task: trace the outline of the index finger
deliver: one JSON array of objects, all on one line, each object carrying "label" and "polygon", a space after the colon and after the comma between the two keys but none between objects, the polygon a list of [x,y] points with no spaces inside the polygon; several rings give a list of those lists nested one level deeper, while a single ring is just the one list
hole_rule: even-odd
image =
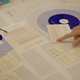
[{"label": "index finger", "polygon": [[63,40],[71,37],[74,36],[73,32],[69,33],[58,39],[56,40],[58,41],[62,41]]}]

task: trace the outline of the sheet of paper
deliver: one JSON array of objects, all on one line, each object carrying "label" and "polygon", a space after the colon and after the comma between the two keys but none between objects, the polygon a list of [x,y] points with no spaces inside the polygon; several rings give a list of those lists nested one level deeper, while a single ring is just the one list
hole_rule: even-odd
[{"label": "sheet of paper", "polygon": [[6,71],[0,64],[0,74],[7,72]]},{"label": "sheet of paper", "polygon": [[6,69],[10,70],[15,68],[16,66],[17,68],[17,64],[15,64],[7,55],[5,56],[4,56],[0,58],[0,62]]},{"label": "sheet of paper", "polygon": [[69,52],[73,54],[71,55],[73,55],[78,59],[80,59],[80,47],[78,47],[76,48],[69,51]]},{"label": "sheet of paper", "polygon": [[0,39],[0,45],[4,44],[3,43]]},{"label": "sheet of paper", "polygon": [[47,49],[49,53],[50,52],[53,56],[55,56],[63,52],[65,52],[65,50],[59,46],[57,45],[53,46],[52,46]]},{"label": "sheet of paper", "polygon": [[23,26],[21,26],[21,27],[8,32],[7,35],[5,32],[3,35],[6,40],[10,43],[10,46],[11,44],[13,48],[14,48],[18,47],[24,44],[26,44],[33,41],[42,37],[42,35],[35,30],[30,26],[27,24]]},{"label": "sheet of paper", "polygon": [[[51,43],[58,42],[56,40],[61,37],[65,35],[66,34],[70,33],[71,32],[70,28],[68,24],[59,24],[55,25],[47,25],[47,28],[51,42]],[[71,38],[69,38],[63,41],[73,41],[73,40],[72,36]]]},{"label": "sheet of paper", "polygon": [[61,54],[55,57],[63,64],[66,65],[70,63],[75,61],[76,60],[73,56],[68,53],[65,53]]},{"label": "sheet of paper", "polygon": [[5,75],[1,76],[0,77],[1,80],[22,80],[22,78],[15,72],[13,71]]},{"label": "sheet of paper", "polygon": [[23,62],[23,59],[16,53],[18,52],[16,52],[13,50],[6,53],[15,61],[15,62],[19,64],[19,63]]}]

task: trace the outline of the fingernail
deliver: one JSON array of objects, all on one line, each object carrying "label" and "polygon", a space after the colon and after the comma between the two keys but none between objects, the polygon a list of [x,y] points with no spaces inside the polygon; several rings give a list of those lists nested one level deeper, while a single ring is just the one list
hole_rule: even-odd
[{"label": "fingernail", "polygon": [[71,44],[74,46],[77,44],[75,43]]}]

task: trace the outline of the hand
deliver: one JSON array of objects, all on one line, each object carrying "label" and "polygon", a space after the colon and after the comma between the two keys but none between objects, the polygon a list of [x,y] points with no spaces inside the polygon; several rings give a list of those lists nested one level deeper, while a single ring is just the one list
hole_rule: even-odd
[{"label": "hand", "polygon": [[1,1],[0,3],[0,7],[2,5]]},{"label": "hand", "polygon": [[67,38],[74,37],[74,41],[73,41],[72,45],[75,46],[80,43],[80,25],[79,25],[75,27],[74,27],[72,32],[67,34],[62,37],[58,39],[57,40],[57,41],[61,41]]}]

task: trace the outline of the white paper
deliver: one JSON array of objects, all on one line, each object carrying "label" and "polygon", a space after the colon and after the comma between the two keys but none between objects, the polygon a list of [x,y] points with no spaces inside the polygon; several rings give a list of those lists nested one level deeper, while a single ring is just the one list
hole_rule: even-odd
[{"label": "white paper", "polygon": [[[52,43],[57,42],[57,39],[71,32],[71,30],[68,24],[56,24],[52,25],[47,25],[48,32],[51,42]],[[63,41],[71,41],[75,40],[71,37],[72,38],[69,38]]]}]

